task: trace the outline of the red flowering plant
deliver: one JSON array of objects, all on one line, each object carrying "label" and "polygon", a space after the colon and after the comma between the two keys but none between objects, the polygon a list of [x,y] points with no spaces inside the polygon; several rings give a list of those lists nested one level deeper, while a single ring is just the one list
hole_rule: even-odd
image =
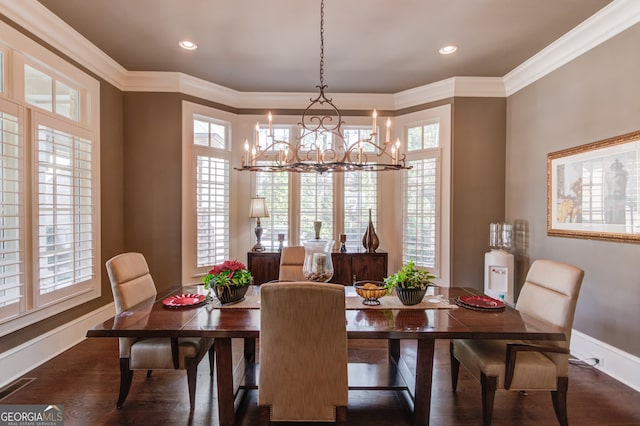
[{"label": "red flowering plant", "polygon": [[235,260],[227,260],[222,263],[215,265],[208,273],[202,277],[205,289],[210,290],[214,287],[223,287],[227,289],[231,287],[240,287],[250,285],[253,279],[251,274],[244,264]]}]

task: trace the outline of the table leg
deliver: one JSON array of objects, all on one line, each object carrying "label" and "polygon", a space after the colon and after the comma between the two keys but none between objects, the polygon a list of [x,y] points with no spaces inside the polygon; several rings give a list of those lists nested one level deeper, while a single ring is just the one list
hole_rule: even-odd
[{"label": "table leg", "polygon": [[418,339],[417,343],[416,366],[415,400],[413,425],[429,425],[431,396],[435,343],[435,339]]},{"label": "table leg", "polygon": [[254,359],[256,351],[256,339],[254,338],[245,338],[244,341],[244,353],[245,359],[249,360]]},{"label": "table leg", "polygon": [[219,422],[220,426],[233,426],[235,422],[233,375],[232,346],[231,338],[220,338],[216,337],[214,341],[214,346],[216,358],[216,366],[215,364],[217,383],[217,393],[219,417]]},{"label": "table leg", "polygon": [[388,348],[389,358],[397,363],[399,361],[400,357],[400,340],[398,339],[389,339],[388,342]]}]

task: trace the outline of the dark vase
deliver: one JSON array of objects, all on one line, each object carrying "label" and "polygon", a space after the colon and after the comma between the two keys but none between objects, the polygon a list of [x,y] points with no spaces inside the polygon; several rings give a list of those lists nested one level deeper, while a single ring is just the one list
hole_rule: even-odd
[{"label": "dark vase", "polygon": [[369,209],[369,224],[362,239],[362,243],[367,253],[375,253],[375,251],[379,245],[379,240],[374,228],[372,221],[372,216],[371,209]]},{"label": "dark vase", "polygon": [[250,286],[246,285],[241,287],[233,286],[224,287],[218,286],[214,286],[214,291],[221,304],[226,304],[235,303],[241,301],[244,297],[249,287]]},{"label": "dark vase", "polygon": [[396,287],[396,293],[401,302],[405,305],[414,305],[420,303],[426,294],[427,288],[406,288]]}]

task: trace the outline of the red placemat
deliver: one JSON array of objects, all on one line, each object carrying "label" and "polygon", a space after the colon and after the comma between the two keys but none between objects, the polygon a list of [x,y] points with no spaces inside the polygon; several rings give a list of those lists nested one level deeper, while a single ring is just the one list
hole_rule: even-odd
[{"label": "red placemat", "polygon": [[456,303],[461,306],[467,308],[476,310],[489,311],[500,311],[505,309],[505,305],[503,301],[495,299],[485,295],[463,295],[465,296],[460,296],[455,299]]},{"label": "red placemat", "polygon": [[197,305],[205,301],[206,296],[202,294],[182,294],[168,297],[163,300],[163,304],[168,307],[189,307]]}]

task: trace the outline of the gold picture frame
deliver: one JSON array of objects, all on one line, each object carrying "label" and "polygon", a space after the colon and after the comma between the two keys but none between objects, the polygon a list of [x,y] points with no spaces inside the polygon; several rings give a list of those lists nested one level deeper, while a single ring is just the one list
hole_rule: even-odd
[{"label": "gold picture frame", "polygon": [[607,139],[547,154],[547,235],[552,236],[593,239],[633,243],[640,243],[640,151],[640,130]]}]

